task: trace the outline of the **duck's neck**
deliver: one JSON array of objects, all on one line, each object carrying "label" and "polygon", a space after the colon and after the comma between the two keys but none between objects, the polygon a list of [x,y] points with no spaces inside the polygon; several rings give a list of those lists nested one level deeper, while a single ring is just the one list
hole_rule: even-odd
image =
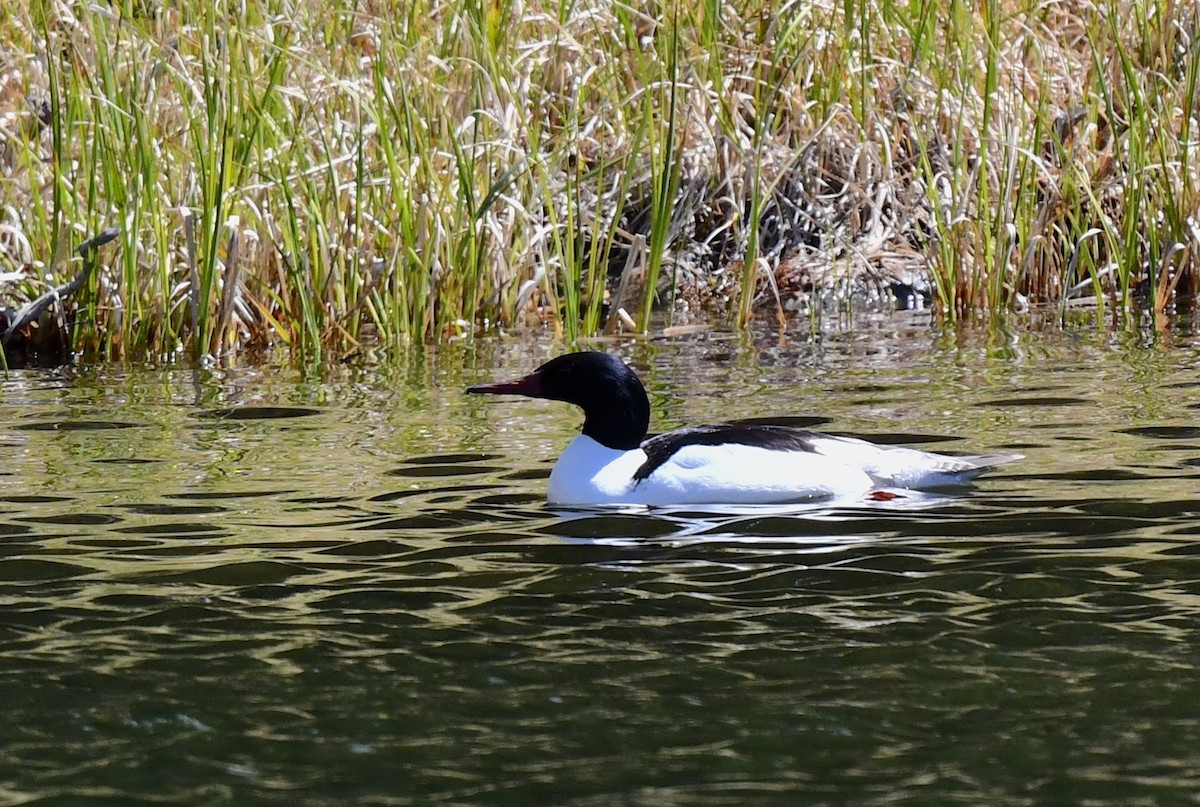
[{"label": "duck's neck", "polygon": [[648,431],[650,416],[650,404],[644,389],[640,385],[622,390],[615,400],[611,400],[602,406],[584,406],[585,418],[582,433],[604,446],[612,449],[627,450],[638,448],[644,440]]}]

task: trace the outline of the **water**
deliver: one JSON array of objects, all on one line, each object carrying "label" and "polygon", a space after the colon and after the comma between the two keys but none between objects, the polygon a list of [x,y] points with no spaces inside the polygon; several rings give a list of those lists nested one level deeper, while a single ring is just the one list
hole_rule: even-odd
[{"label": "water", "polygon": [[0,610],[0,805],[332,805],[1157,804],[1193,801],[1200,787],[1200,634],[1198,352],[1186,337],[1168,348],[1088,335],[1030,335],[1004,342],[933,335],[918,325],[889,324],[850,335],[771,337],[752,343],[713,333],[610,348],[642,369],[656,407],[656,429],[726,418],[788,416],[827,428],[949,451],[1021,451],[1028,459],[983,480],[967,495],[838,509],[593,513],[552,510],[541,499],[550,460],[578,427],[578,413],[556,403],[463,396],[466,385],[528,371],[547,353],[533,342],[452,346],[372,368],[345,367],[315,378],[274,367],[200,374],[175,369],[14,375],[0,387]]}]

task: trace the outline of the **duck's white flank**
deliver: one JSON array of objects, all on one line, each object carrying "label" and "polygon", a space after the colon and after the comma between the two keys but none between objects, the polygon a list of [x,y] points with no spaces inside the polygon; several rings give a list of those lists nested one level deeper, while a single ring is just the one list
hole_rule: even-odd
[{"label": "duck's white flank", "polygon": [[635,482],[634,475],[647,458],[642,449],[622,450],[609,448],[582,434],[572,440],[556,462],[549,481],[548,499],[557,504],[634,504],[657,505],[702,504],[761,504],[801,502],[866,493],[877,488],[929,488],[964,483],[996,464],[1011,459],[1007,456],[950,457],[902,447],[880,446],[850,437],[814,436],[813,451],[785,451],[738,444],[685,446],[645,479]]}]

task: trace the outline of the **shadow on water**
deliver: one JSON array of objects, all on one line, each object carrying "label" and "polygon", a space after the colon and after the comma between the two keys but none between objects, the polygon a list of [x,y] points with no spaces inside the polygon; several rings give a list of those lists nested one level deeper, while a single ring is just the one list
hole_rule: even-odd
[{"label": "shadow on water", "polygon": [[4,387],[0,512],[0,702],[6,704],[0,804],[797,804],[1166,803],[1194,797],[1200,753],[1197,661],[1200,441],[1187,418],[1194,388],[1177,360],[1077,345],[1037,345],[1036,360],[966,361],[933,347],[888,357],[889,344],[757,349],[694,340],[629,354],[646,374],[662,428],[714,419],[714,410],[759,419],[790,417],[823,428],[945,450],[1019,450],[1028,457],[962,492],[794,508],[561,510],[543,503],[550,460],[578,426],[577,414],[538,401],[488,408],[460,394],[470,382],[537,363],[537,350],[511,345],[467,372],[463,356],[412,374],[312,381],[265,372],[211,380],[196,405],[190,377],[159,374],[41,385],[19,374]]}]

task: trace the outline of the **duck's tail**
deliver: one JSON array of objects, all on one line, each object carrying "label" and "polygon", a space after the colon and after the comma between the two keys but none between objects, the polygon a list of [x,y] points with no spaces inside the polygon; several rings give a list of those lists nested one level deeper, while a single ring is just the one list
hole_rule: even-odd
[{"label": "duck's tail", "polygon": [[1023,459],[1023,455],[1001,453],[981,455],[953,456],[927,453],[905,448],[897,448],[887,452],[886,461],[879,463],[868,471],[874,482],[880,487],[890,487],[914,489],[933,489],[966,484],[993,468]]}]

